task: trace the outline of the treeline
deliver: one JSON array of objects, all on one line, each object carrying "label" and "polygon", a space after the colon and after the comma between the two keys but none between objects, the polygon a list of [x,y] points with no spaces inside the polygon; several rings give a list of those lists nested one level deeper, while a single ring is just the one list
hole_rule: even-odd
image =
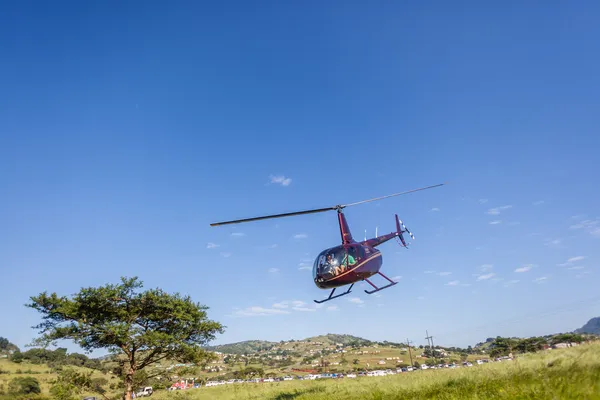
[{"label": "treeline", "polygon": [[90,358],[83,354],[77,353],[67,353],[67,348],[59,348],[55,350],[51,350],[40,348],[34,348],[24,352],[16,351],[10,357],[11,361],[18,363],[25,361],[35,364],[46,364],[48,367],[56,369],[65,366],[77,366],[100,370],[102,369],[102,365],[100,361],[96,359]]},{"label": "treeline", "polygon": [[0,337],[0,354],[6,353],[10,351],[19,351],[19,348],[7,339],[3,337]]},{"label": "treeline", "polygon": [[550,336],[523,338],[525,339],[516,338],[508,338],[498,337],[489,345],[489,353],[490,357],[496,357],[505,356],[511,353],[527,353],[536,352],[560,343],[575,343],[579,344],[591,338],[590,336],[585,336],[580,334],[568,333]]}]

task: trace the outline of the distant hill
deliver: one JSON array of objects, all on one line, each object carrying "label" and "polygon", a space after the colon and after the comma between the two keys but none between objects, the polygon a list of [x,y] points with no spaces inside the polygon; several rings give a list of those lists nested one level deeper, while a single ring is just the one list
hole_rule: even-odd
[{"label": "distant hill", "polygon": [[[203,347],[206,350],[211,351],[215,351],[223,353],[240,355],[245,354],[251,354],[270,350],[275,346],[283,342],[273,342],[258,340],[248,340],[250,341],[245,341],[227,344]],[[343,334],[327,334],[318,336],[312,337],[297,341],[293,340],[288,342],[319,342],[325,345],[334,345],[338,343],[345,345],[369,346],[375,343],[372,341],[351,335]]]},{"label": "distant hill", "polygon": [[257,340],[250,340],[235,343],[204,347],[205,350],[211,351],[215,351],[223,353],[232,354],[239,354],[237,355],[254,353],[262,351],[266,351],[270,349],[278,343],[274,342],[265,341]]},{"label": "distant hill", "polygon": [[340,343],[344,345],[370,346],[375,342],[358,337],[346,334],[329,334],[304,339],[304,341],[321,342],[328,344],[333,344]]},{"label": "distant hill", "polygon": [[596,317],[591,319],[581,328],[575,330],[574,332],[580,334],[586,333],[591,334],[595,334],[600,335],[600,317]]}]

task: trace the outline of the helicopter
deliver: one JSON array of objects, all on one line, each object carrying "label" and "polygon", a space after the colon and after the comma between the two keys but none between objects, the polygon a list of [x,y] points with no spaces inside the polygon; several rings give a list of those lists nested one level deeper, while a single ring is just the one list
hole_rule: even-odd
[{"label": "helicopter", "polygon": [[[321,289],[332,289],[327,299],[313,301],[318,304],[332,300],[351,293],[354,284],[360,281],[365,281],[372,286],[374,290],[364,290],[368,294],[372,294],[388,288],[397,284],[380,271],[383,261],[381,252],[376,247],[394,238],[398,238],[403,248],[409,248],[402,234],[407,233],[414,240],[414,235],[407,229],[402,220],[395,214],[396,231],[369,239],[359,242],[354,240],[345,216],[343,209],[347,207],[441,186],[448,183],[443,183],[434,185],[343,205],[338,205],[330,207],[262,216],[221,222],[211,223],[210,226],[217,226],[269,219],[331,211],[337,211],[338,220],[341,239],[341,244],[326,249],[320,252],[315,259],[312,272],[315,285]],[[390,282],[384,286],[378,287],[368,279],[377,274]],[[345,285],[350,285],[345,292],[334,295],[336,289]]]}]

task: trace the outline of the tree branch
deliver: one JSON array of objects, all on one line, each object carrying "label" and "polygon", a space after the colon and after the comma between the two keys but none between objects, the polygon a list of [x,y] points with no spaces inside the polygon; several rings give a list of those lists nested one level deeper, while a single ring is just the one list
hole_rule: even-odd
[{"label": "tree branch", "polygon": [[151,364],[155,363],[164,359],[168,357],[170,355],[168,354],[164,354],[158,357],[154,358],[153,358],[159,351],[158,349],[154,349],[151,354],[143,360],[138,368],[141,369]]}]

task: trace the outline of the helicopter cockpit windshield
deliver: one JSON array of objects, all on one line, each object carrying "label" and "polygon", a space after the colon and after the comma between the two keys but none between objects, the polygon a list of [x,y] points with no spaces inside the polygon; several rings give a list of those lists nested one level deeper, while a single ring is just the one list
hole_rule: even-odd
[{"label": "helicopter cockpit windshield", "polygon": [[330,279],[346,271],[347,269],[352,267],[358,261],[357,258],[356,249],[352,247],[346,249],[341,246],[334,248],[325,250],[316,258],[313,270],[313,276],[315,279],[326,280]]}]

